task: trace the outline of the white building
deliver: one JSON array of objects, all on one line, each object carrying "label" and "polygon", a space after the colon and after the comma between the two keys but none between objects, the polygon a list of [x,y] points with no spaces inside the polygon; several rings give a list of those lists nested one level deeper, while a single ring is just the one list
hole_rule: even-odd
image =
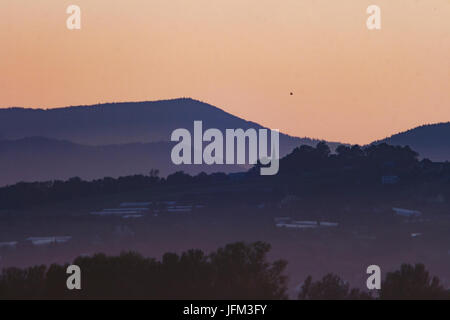
[{"label": "white building", "polygon": [[400,208],[392,208],[396,215],[407,217],[418,217],[422,215],[422,213],[421,212],[416,210],[412,210]]}]

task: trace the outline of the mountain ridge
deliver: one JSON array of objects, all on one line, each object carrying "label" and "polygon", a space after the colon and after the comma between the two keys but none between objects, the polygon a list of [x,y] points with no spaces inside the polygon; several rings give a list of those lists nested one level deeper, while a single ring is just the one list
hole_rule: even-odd
[{"label": "mountain ridge", "polygon": [[385,143],[393,145],[409,146],[414,150],[418,152],[421,158],[428,158],[434,161],[446,161],[450,160],[450,122],[440,122],[433,124],[426,124],[400,132],[379,140],[373,142],[373,144]]},{"label": "mountain ridge", "polygon": [[[119,102],[90,105],[61,107],[49,109],[12,107],[13,108],[0,109],[0,140],[6,140],[17,139],[32,136],[37,136],[68,140],[79,144],[94,145],[119,144],[137,142],[169,141],[171,132],[176,128],[191,128],[194,120],[202,120],[206,128],[240,128],[244,129],[253,128],[267,128],[255,122],[238,117],[210,104],[189,98],[180,98],[168,100],[129,102]],[[281,133],[282,139],[291,140],[288,152],[300,143],[312,145],[322,140],[307,137],[301,138]],[[20,130],[17,125],[19,121],[22,124]],[[338,145],[334,142],[329,142],[333,145]]]}]

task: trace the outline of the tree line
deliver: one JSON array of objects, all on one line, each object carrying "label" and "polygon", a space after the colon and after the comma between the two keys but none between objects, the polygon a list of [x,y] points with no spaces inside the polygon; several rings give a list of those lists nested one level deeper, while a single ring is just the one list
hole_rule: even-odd
[{"label": "tree line", "polygon": [[234,174],[216,173],[209,174],[203,173],[192,176],[181,171],[171,174],[164,178],[159,176],[159,170],[152,169],[147,175],[137,175],[115,178],[108,177],[91,181],[85,181],[76,176],[66,181],[22,182],[13,185],[0,188],[0,209],[14,209],[77,198],[82,197],[119,193],[150,188],[158,188],[166,186],[181,186],[189,184],[202,184],[252,182],[263,180],[276,185],[285,184],[294,190],[302,184],[302,178],[311,177],[322,186],[327,183],[334,188],[338,185],[342,186],[361,185],[375,185],[380,184],[382,175],[398,175],[405,184],[410,185],[416,182],[431,181],[447,183],[450,179],[450,163],[437,164],[425,159],[419,162],[418,154],[408,147],[394,146],[383,144],[361,147],[357,145],[350,146],[342,145],[337,148],[335,153],[331,153],[330,148],[324,142],[320,142],[314,147],[303,145],[295,149],[288,155],[280,160],[280,173],[274,177],[260,176],[259,171],[260,164],[256,165],[237,180]]},{"label": "tree line", "polygon": [[[247,243],[240,242],[227,245],[208,254],[200,250],[190,250],[179,254],[167,253],[159,260],[144,257],[136,252],[127,252],[114,257],[103,254],[76,258],[73,263],[81,268],[82,290],[68,290],[66,286],[67,275],[66,270],[68,265],[35,266],[23,269],[17,268],[8,268],[3,270],[0,276],[0,299],[195,299],[248,299],[269,300],[288,299],[287,277],[284,272],[288,262],[283,260],[269,261],[268,256],[270,245],[263,242]],[[387,274],[377,295],[357,289],[351,289],[349,285],[335,274],[329,274],[314,282],[310,276],[304,282],[297,298],[303,300],[331,299],[335,300],[354,299],[450,299],[450,293],[441,284],[438,278],[430,275],[423,265],[419,264],[414,266],[405,264],[397,271]]]}]

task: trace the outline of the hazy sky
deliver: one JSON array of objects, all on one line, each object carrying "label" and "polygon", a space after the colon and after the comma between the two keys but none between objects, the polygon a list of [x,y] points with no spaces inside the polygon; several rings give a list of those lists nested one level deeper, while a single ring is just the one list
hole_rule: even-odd
[{"label": "hazy sky", "polygon": [[[353,143],[365,143],[417,125],[450,120],[450,0],[131,0],[0,0],[0,107],[18,106],[46,108],[103,102],[168,99],[185,96],[208,102],[236,115],[297,136],[306,136]],[[66,8],[71,4],[79,5],[82,11],[82,30],[66,29]],[[372,32],[366,28],[367,7],[373,4],[381,6],[382,30]]]}]

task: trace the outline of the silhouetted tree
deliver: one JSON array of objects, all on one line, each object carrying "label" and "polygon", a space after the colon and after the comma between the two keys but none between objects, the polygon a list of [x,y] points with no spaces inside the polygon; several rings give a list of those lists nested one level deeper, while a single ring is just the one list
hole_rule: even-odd
[{"label": "silhouetted tree", "polygon": [[371,295],[358,289],[350,289],[349,284],[343,281],[339,276],[330,273],[326,275],[319,281],[313,282],[311,276],[308,276],[302,286],[297,299],[304,300],[352,300],[371,299]]},{"label": "silhouetted tree", "polygon": [[437,277],[430,275],[423,264],[410,265],[408,264],[403,264],[398,271],[388,273],[385,279],[382,283],[380,294],[380,299],[406,299],[410,300],[417,299],[450,299],[449,291],[444,289]]},{"label": "silhouetted tree", "polygon": [[330,156],[331,151],[329,147],[326,143],[326,142],[321,141],[316,145],[316,149],[319,155],[325,158],[328,158],[329,154]]}]

